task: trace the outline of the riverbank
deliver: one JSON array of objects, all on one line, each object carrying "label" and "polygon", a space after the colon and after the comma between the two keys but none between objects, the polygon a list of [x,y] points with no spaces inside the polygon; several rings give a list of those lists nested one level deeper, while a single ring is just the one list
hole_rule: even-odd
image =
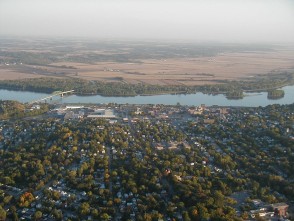
[{"label": "riverbank", "polygon": [[199,92],[206,94],[222,94],[232,98],[242,98],[244,92],[267,92],[289,85],[294,85],[294,73],[285,72],[280,74],[270,75],[257,78],[251,81],[224,81],[217,84],[186,86],[188,85],[171,85],[167,86],[146,84],[127,84],[115,82],[110,83],[98,81],[89,81],[73,78],[64,78],[60,79],[52,78],[41,78],[18,80],[4,80],[0,81],[0,89],[1,89],[36,92],[41,93],[52,93],[56,91],[63,91],[74,90],[77,95],[83,96],[94,95],[123,97],[138,96],[144,96],[172,94],[192,94]]},{"label": "riverbank", "polygon": [[[158,105],[156,104],[174,105],[178,103],[182,105],[197,106],[203,104],[210,106],[214,105],[225,106],[245,106],[251,107],[266,106],[272,104],[290,104],[294,103],[294,86],[286,86],[281,89],[285,91],[285,95],[283,98],[276,100],[272,100],[268,99],[266,91],[258,94],[254,93],[244,93],[243,99],[233,100],[227,99],[225,95],[219,94],[206,94],[199,92],[192,94],[177,94],[173,95],[169,94],[160,95],[144,96],[140,95],[128,97],[123,97],[109,96],[107,97],[99,95],[83,96],[72,95],[68,96],[61,97],[59,96],[55,97],[51,100],[45,102],[52,103],[90,103],[94,104],[101,103],[132,104],[151,104]],[[48,93],[37,93],[33,92],[13,91],[5,90],[1,89],[0,92],[0,99],[5,100],[16,100],[21,102],[26,103],[46,97],[48,97]]]}]

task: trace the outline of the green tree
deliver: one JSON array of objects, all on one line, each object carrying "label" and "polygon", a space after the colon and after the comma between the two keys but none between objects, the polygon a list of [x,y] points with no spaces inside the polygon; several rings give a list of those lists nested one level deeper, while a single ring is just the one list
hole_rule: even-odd
[{"label": "green tree", "polygon": [[79,210],[80,214],[83,215],[88,215],[90,212],[90,206],[88,202],[83,202],[80,207]]},{"label": "green tree", "polygon": [[191,219],[188,212],[186,211],[184,211],[182,215],[183,215],[183,217],[184,221],[191,221]]},{"label": "green tree", "polygon": [[1,205],[0,208],[0,220],[2,221],[6,220],[6,212],[2,207]]},{"label": "green tree", "polygon": [[40,220],[41,219],[43,214],[42,213],[41,211],[36,211],[34,215],[34,219],[36,220]]},{"label": "green tree", "polygon": [[106,221],[110,220],[111,216],[110,216],[106,213],[102,213],[100,218],[102,219],[100,220]]}]

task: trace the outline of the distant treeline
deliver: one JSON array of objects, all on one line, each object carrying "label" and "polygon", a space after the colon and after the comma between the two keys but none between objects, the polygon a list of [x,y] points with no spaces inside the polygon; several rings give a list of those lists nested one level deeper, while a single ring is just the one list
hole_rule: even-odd
[{"label": "distant treeline", "polygon": [[241,91],[248,92],[265,92],[269,91],[285,86],[294,84],[294,72],[280,72],[278,73],[273,73],[255,78],[250,80],[251,81],[229,81],[223,80],[225,81],[219,81],[219,84],[199,86],[196,87],[197,91],[200,91],[204,93],[217,93],[215,94],[221,93],[225,94],[233,92]]},{"label": "distant treeline", "polygon": [[270,91],[272,97],[280,96],[281,92],[273,90],[288,85],[294,84],[294,73],[289,73],[285,72],[274,75],[268,75],[265,77],[259,78],[254,81],[221,81],[217,84],[196,86],[174,85],[160,85],[138,84],[128,84],[121,82],[112,82],[90,81],[74,78],[40,78],[17,80],[8,80],[0,81],[0,88],[5,89],[49,93],[56,91],[60,91],[75,90],[75,93],[81,95],[97,95],[97,94],[105,96],[125,96],[150,95],[180,93],[190,94],[193,93],[200,92],[208,94],[226,94],[227,97],[233,99],[239,99],[243,97],[243,91],[245,92],[264,91],[262,92]]},{"label": "distant treeline", "polygon": [[12,80],[0,81],[0,88],[4,89],[13,90],[19,90],[36,92],[51,93],[55,91],[60,91],[75,90],[75,93],[81,95],[95,95],[97,94],[105,96],[131,96],[152,94],[173,93],[193,93],[193,87],[181,86],[162,86],[158,85],[136,84],[126,84],[118,82],[116,83],[109,83],[97,81],[88,81],[80,79],[66,78],[68,79],[44,78],[40,78],[36,79]]}]

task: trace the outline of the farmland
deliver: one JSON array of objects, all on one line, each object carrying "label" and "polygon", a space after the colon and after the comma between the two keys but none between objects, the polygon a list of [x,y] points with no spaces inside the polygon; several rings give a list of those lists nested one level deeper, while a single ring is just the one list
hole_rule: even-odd
[{"label": "farmland", "polygon": [[120,82],[130,84],[136,84],[140,83],[154,85],[178,85],[191,86],[213,84],[218,84],[228,80],[235,81],[248,81],[285,72],[294,72],[294,47],[261,45],[239,45],[217,44],[181,43],[129,42],[74,40],[67,41],[60,39],[27,40],[19,39],[0,39],[0,80],[19,80],[29,78],[49,77],[58,78],[76,78],[93,81],[112,82]]}]

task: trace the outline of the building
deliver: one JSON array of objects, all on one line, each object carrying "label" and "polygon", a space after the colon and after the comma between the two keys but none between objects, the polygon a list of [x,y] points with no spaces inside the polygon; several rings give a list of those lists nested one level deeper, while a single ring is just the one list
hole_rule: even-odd
[{"label": "building", "polygon": [[214,124],[215,123],[215,119],[204,119],[204,124]]},{"label": "building", "polygon": [[89,118],[108,118],[106,119],[116,118],[115,114],[114,116],[114,111],[110,109],[96,109],[94,112],[87,116]]},{"label": "building", "polygon": [[286,217],[287,215],[287,210],[289,206],[290,205],[288,205],[285,203],[278,203],[274,204],[271,204],[271,206],[276,216],[281,216]]}]

